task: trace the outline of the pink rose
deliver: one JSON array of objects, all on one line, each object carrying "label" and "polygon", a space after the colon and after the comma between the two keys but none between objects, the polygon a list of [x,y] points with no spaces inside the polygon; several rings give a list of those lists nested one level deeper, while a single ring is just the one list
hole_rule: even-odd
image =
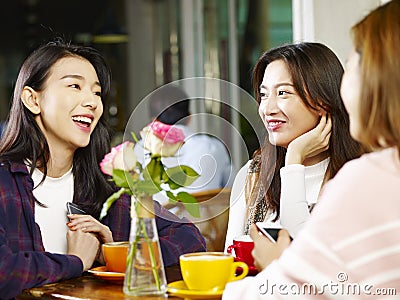
[{"label": "pink rose", "polygon": [[162,140],[167,143],[172,144],[183,142],[185,138],[183,131],[175,126],[171,125],[168,125],[158,121],[155,121],[150,124],[150,127],[153,133]]},{"label": "pink rose", "polygon": [[145,148],[155,155],[159,155],[163,157],[167,157],[175,155],[179,148],[183,145],[185,136],[182,130],[172,125],[168,125],[158,121],[154,121],[150,125],[145,127],[140,133],[141,136],[144,141],[144,148]]},{"label": "pink rose", "polygon": [[112,148],[110,153],[106,154],[100,164],[101,171],[105,174],[112,176],[113,170],[115,169],[119,169],[127,171],[133,170],[136,166],[137,162],[137,158],[134,152],[134,143],[127,141],[117,146]]}]

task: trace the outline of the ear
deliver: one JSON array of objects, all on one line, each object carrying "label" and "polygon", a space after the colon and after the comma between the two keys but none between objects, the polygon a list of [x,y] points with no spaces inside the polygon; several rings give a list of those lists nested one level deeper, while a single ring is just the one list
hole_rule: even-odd
[{"label": "ear", "polygon": [[319,103],[321,104],[317,107],[318,115],[321,116],[325,115],[329,113],[327,108],[328,108],[327,106],[322,103]]},{"label": "ear", "polygon": [[26,86],[25,86],[21,94],[21,99],[25,107],[29,109],[33,114],[39,114],[40,112],[40,108],[38,99],[38,95],[36,91],[30,87]]}]

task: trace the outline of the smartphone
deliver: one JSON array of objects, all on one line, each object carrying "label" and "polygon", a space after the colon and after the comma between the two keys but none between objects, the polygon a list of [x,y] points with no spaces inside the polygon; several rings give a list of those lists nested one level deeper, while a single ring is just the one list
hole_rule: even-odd
[{"label": "smartphone", "polygon": [[67,214],[78,214],[85,215],[89,214],[87,213],[83,210],[77,205],[73,203],[69,202],[67,202]]},{"label": "smartphone", "polygon": [[283,228],[279,228],[275,227],[276,228],[270,227],[266,227],[266,224],[262,222],[257,222],[256,225],[258,228],[260,232],[261,232],[273,242],[275,243],[277,241],[278,237],[279,230]]},{"label": "smartphone", "polygon": [[[282,228],[283,227],[271,227],[262,222],[257,222],[256,225],[260,231],[261,232],[273,242],[275,243],[277,241],[279,232]],[[294,238],[290,237],[290,241],[293,241],[293,239]]]}]

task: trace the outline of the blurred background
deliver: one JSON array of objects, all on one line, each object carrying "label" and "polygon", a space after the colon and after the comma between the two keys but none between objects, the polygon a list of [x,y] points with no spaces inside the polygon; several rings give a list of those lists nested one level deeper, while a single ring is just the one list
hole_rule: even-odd
[{"label": "blurred background", "polygon": [[[2,2],[0,13],[1,24],[0,29],[2,40],[0,51],[0,122],[6,121],[14,84],[19,69],[26,56],[40,44],[58,36],[75,43],[93,46],[103,53],[111,67],[113,79],[111,100],[105,107],[106,117],[118,136],[122,133],[132,112],[145,96],[158,87],[170,82],[186,78],[199,77],[215,78],[230,82],[252,96],[251,73],[255,62],[262,52],[280,44],[303,40],[326,42],[343,61],[350,45],[348,33],[351,24],[371,9],[384,1],[378,0],[168,0],[7,0]],[[230,149],[236,149],[240,138],[245,141],[246,151],[231,151],[235,166],[241,166],[259,145],[254,120],[258,118],[255,101],[238,99],[238,95],[230,94],[228,98],[236,109],[216,101],[192,101],[192,113],[216,114],[230,123],[237,133],[217,125],[199,121],[194,126],[203,131],[221,135]],[[253,121],[244,118],[242,112],[255,116]]]}]

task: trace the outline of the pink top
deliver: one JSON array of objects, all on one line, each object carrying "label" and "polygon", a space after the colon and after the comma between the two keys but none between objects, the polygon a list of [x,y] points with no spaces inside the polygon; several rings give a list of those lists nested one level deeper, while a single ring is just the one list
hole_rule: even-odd
[{"label": "pink top", "polygon": [[295,294],[301,299],[307,299],[316,292],[318,297],[322,299],[344,298],[353,299],[364,299],[369,295],[368,299],[380,298],[384,295],[400,294],[400,163],[397,150],[392,148],[364,155],[359,159],[348,162],[325,187],[311,217],[290,246],[281,256],[255,277],[248,277],[241,281],[227,284],[223,299],[271,299],[292,298]]}]

